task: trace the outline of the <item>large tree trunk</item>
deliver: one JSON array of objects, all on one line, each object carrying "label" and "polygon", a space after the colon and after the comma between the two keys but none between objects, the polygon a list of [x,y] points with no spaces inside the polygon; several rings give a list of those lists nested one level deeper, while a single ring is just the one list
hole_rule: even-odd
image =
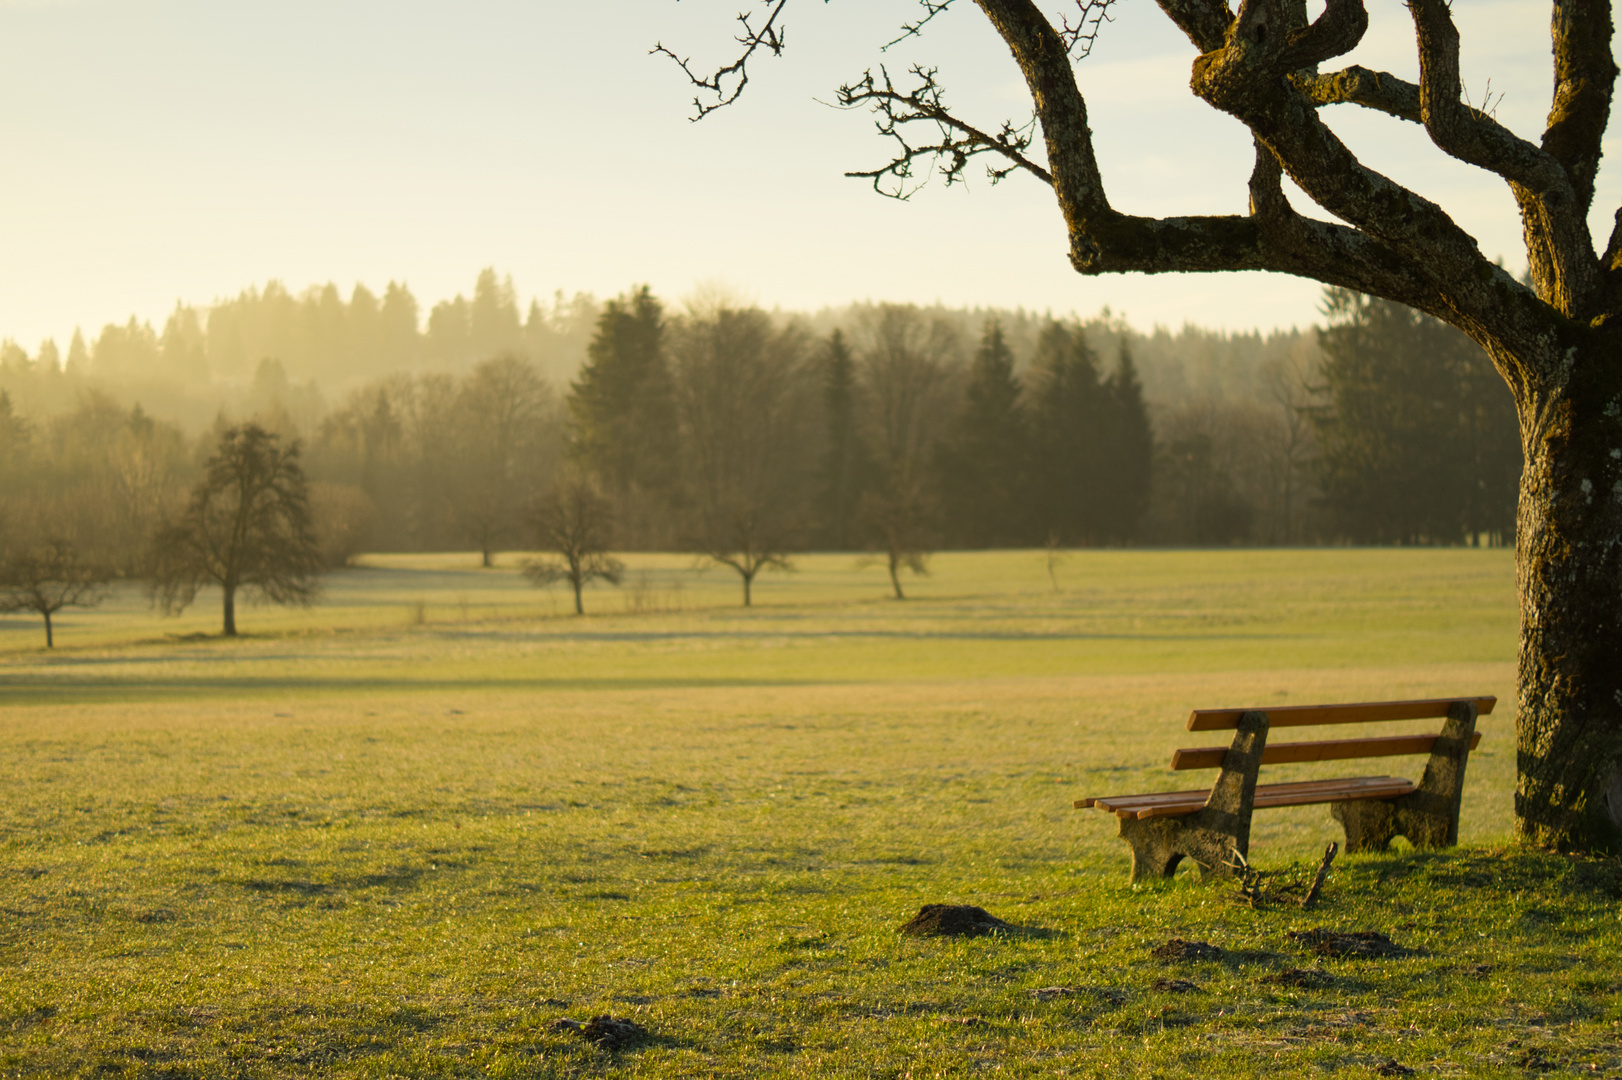
[{"label": "large tree trunk", "polygon": [[1615,364],[1577,362],[1576,350],[1567,350],[1564,369],[1572,374],[1563,388],[1523,395],[1521,410],[1525,464],[1521,487],[1517,536],[1518,583],[1522,621],[1519,668],[1517,821],[1521,834],[1530,841],[1569,850],[1622,851],[1622,379]]},{"label": "large tree trunk", "polygon": [[223,588],[223,628],[222,632],[224,636],[237,636],[237,630],[235,620],[235,586],[226,584]]},{"label": "large tree trunk", "polygon": [[44,619],[44,625],[47,648],[53,648],[54,644],[51,612],[47,610],[43,613]]}]

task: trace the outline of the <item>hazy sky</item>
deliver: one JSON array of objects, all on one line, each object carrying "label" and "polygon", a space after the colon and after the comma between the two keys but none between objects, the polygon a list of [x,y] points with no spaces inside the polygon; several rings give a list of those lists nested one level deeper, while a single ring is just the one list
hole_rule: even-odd
[{"label": "hazy sky", "polygon": [[[1030,113],[1017,70],[978,10],[962,0],[920,40],[882,55],[877,49],[918,7],[910,0],[800,0],[790,8],[786,57],[759,65],[741,104],[695,125],[681,74],[647,50],[661,40],[701,63],[725,57],[737,0],[276,0],[0,0],[0,332],[29,346],[136,314],[159,323],[177,299],[200,304],[274,277],[296,290],[332,279],[342,288],[403,278],[425,303],[468,289],[482,266],[512,273],[523,297],[565,288],[612,296],[637,281],[677,299],[701,282],[722,281],[767,307],[810,308],[862,299],[1004,305],[1089,314],[1108,304],[1142,328],[1187,321],[1242,330],[1314,322],[1318,285],[1262,275],[1080,278],[1067,266],[1062,224],[1048,189],[1019,175],[993,188],[976,168],[968,190],[932,185],[906,203],[883,199],[840,173],[888,159],[866,115],[827,108],[834,86],[880,61],[897,71],[918,60],[940,65],[952,105],[988,126]],[[1149,0],[1126,0],[1081,71],[1108,189],[1121,210],[1160,213],[1243,211],[1251,151],[1243,128],[1192,99],[1186,88],[1192,51]],[[1331,122],[1367,161],[1438,200],[1515,270],[1524,265],[1513,204],[1502,184],[1436,153],[1418,128],[1340,107]],[[1548,4],[1539,0],[1471,0],[1454,8],[1464,34],[1466,89],[1477,103],[1490,84],[1499,119],[1536,139],[1549,101]],[[1413,77],[1412,29],[1400,0],[1369,0],[1374,25],[1353,60]],[[1606,229],[1622,188],[1615,169],[1602,174],[1594,221]]]}]

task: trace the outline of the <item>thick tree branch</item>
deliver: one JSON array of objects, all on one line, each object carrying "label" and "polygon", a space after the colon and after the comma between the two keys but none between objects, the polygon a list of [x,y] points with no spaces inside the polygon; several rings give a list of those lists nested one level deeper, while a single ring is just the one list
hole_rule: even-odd
[{"label": "thick tree branch", "polygon": [[1223,46],[1234,15],[1223,0],[1156,0],[1162,10],[1184,33],[1201,53],[1210,52]]},{"label": "thick tree branch", "polygon": [[[1322,62],[1350,51],[1360,42],[1368,27],[1368,16],[1362,0],[1327,0],[1324,12],[1303,29],[1290,30],[1278,61],[1292,70],[1313,67]],[[1255,0],[1247,0],[1246,8],[1250,7]]]},{"label": "thick tree branch", "polygon": [[[878,79],[868,70],[858,82],[841,86],[837,92],[838,105],[847,109],[869,104],[876,115],[878,132],[896,141],[898,151],[890,163],[877,170],[846,172],[846,176],[870,179],[878,193],[905,200],[928,180],[916,178],[912,163],[920,159],[939,165],[947,186],[964,180],[964,172],[971,158],[990,152],[1010,163],[1004,168],[987,167],[993,184],[1020,168],[1051,185],[1052,178],[1048,171],[1025,154],[1034,139],[1035,118],[1021,126],[1006,120],[997,133],[987,133],[954,117],[947,109],[935,69],[914,65],[910,71],[920,82],[914,90],[898,91],[882,65]],[[907,138],[908,125],[919,124],[933,125],[939,140],[915,146]],[[895,183],[889,188],[884,184],[887,177]]]},{"label": "thick tree branch", "polygon": [[1353,65],[1340,71],[1324,74],[1297,74],[1291,77],[1294,83],[1314,104],[1319,106],[1344,103],[1356,104],[1416,123],[1422,123],[1419,87],[1389,74]]},{"label": "thick tree branch", "polygon": [[1609,0],[1554,0],[1551,26],[1555,66],[1555,90],[1542,147],[1566,168],[1582,214],[1592,205],[1595,176],[1600,164],[1602,138],[1606,127],[1618,68],[1611,55],[1613,28]]},{"label": "thick tree branch", "polygon": [[1450,156],[1485,169],[1570,208],[1576,205],[1565,170],[1553,156],[1510,132],[1486,114],[1462,103],[1459,64],[1460,38],[1449,11],[1447,0],[1411,0],[1410,6],[1418,38],[1421,73],[1419,86],[1422,121],[1434,143]]},{"label": "thick tree branch", "polygon": [[1592,300],[1598,273],[1585,215],[1565,169],[1553,155],[1509,133],[1485,115],[1460,102],[1459,37],[1446,0],[1411,0],[1409,5],[1416,29],[1421,69],[1420,86],[1423,122],[1435,145],[1456,158],[1489,170],[1508,180],[1520,206],[1534,285],[1540,297],[1569,316],[1580,317]]}]

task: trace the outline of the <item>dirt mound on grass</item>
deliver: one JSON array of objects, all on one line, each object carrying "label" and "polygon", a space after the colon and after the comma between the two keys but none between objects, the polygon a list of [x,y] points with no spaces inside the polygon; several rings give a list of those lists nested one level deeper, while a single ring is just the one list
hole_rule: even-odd
[{"label": "dirt mound on grass", "polygon": [[1220,961],[1224,955],[1224,949],[1206,942],[1173,938],[1152,950],[1151,956],[1164,962],[1179,961]]},{"label": "dirt mound on grass", "polygon": [[910,936],[961,936],[974,937],[992,933],[1012,931],[1013,927],[978,907],[967,905],[926,904],[915,917],[899,929],[900,933]]},{"label": "dirt mound on grass", "polygon": [[1321,957],[1360,959],[1398,957],[1408,955],[1410,951],[1393,942],[1385,934],[1374,931],[1338,932],[1323,927],[1307,931],[1291,932],[1287,936]]},{"label": "dirt mound on grass", "polygon": [[567,1018],[559,1019],[553,1026],[558,1029],[572,1031],[588,1041],[610,1050],[618,1049],[641,1042],[649,1038],[649,1031],[633,1021],[602,1014],[591,1018],[583,1023]]}]

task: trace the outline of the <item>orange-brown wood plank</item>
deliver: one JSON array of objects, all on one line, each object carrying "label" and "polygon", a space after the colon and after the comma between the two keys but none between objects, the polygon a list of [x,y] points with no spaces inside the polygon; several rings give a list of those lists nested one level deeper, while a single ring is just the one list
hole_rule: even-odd
[{"label": "orange-brown wood plank", "polygon": [[[1414,784],[1405,778],[1383,776],[1327,779],[1257,786],[1254,804],[1255,808],[1315,804],[1363,798],[1389,798],[1407,794],[1414,790]],[[1192,790],[1090,798],[1076,801],[1076,808],[1094,807],[1124,817],[1147,818],[1184,815],[1201,809],[1209,795],[1209,789]]]},{"label": "orange-brown wood plank", "polygon": [[1255,803],[1256,807],[1266,807],[1310,804],[1316,802],[1339,801],[1341,797],[1362,798],[1386,798],[1412,793],[1415,784],[1403,777],[1362,777],[1322,783],[1261,785],[1257,788]]},{"label": "orange-brown wood plank", "polygon": [[[1370,758],[1431,753],[1438,735],[1432,734],[1271,744],[1265,747],[1261,761],[1262,765]],[[1214,768],[1220,768],[1229,748],[1225,746],[1179,749],[1174,752],[1170,767],[1174,771]],[[1481,732],[1477,731],[1472,734],[1471,749],[1476,749],[1481,739]]]},{"label": "orange-brown wood plank", "polygon": [[1253,710],[1268,714],[1270,727],[1308,726],[1331,724],[1377,722],[1445,717],[1450,707],[1459,700],[1472,701],[1481,715],[1491,714],[1496,703],[1495,696],[1326,705],[1231,708],[1193,710],[1186,726],[1190,731],[1235,729],[1242,714]]},{"label": "orange-brown wood plank", "polygon": [[[1364,799],[1392,798],[1410,793],[1415,789],[1412,782],[1402,778],[1382,777],[1302,785],[1267,785],[1258,787],[1254,803],[1255,810],[1285,806],[1310,805]],[[1129,815],[1141,819],[1169,816],[1181,816],[1201,808],[1197,805],[1191,809],[1185,804],[1167,803],[1141,808],[1134,813],[1128,808],[1118,812],[1123,816]]]},{"label": "orange-brown wood plank", "polygon": [[[1309,805],[1369,798],[1390,798],[1412,793],[1415,785],[1407,779],[1395,777],[1358,777],[1257,786],[1254,804],[1255,809],[1297,805]],[[1112,810],[1118,816],[1142,819],[1186,815],[1202,808],[1209,794],[1208,789],[1155,795],[1095,799],[1093,803],[1102,809]]]}]

